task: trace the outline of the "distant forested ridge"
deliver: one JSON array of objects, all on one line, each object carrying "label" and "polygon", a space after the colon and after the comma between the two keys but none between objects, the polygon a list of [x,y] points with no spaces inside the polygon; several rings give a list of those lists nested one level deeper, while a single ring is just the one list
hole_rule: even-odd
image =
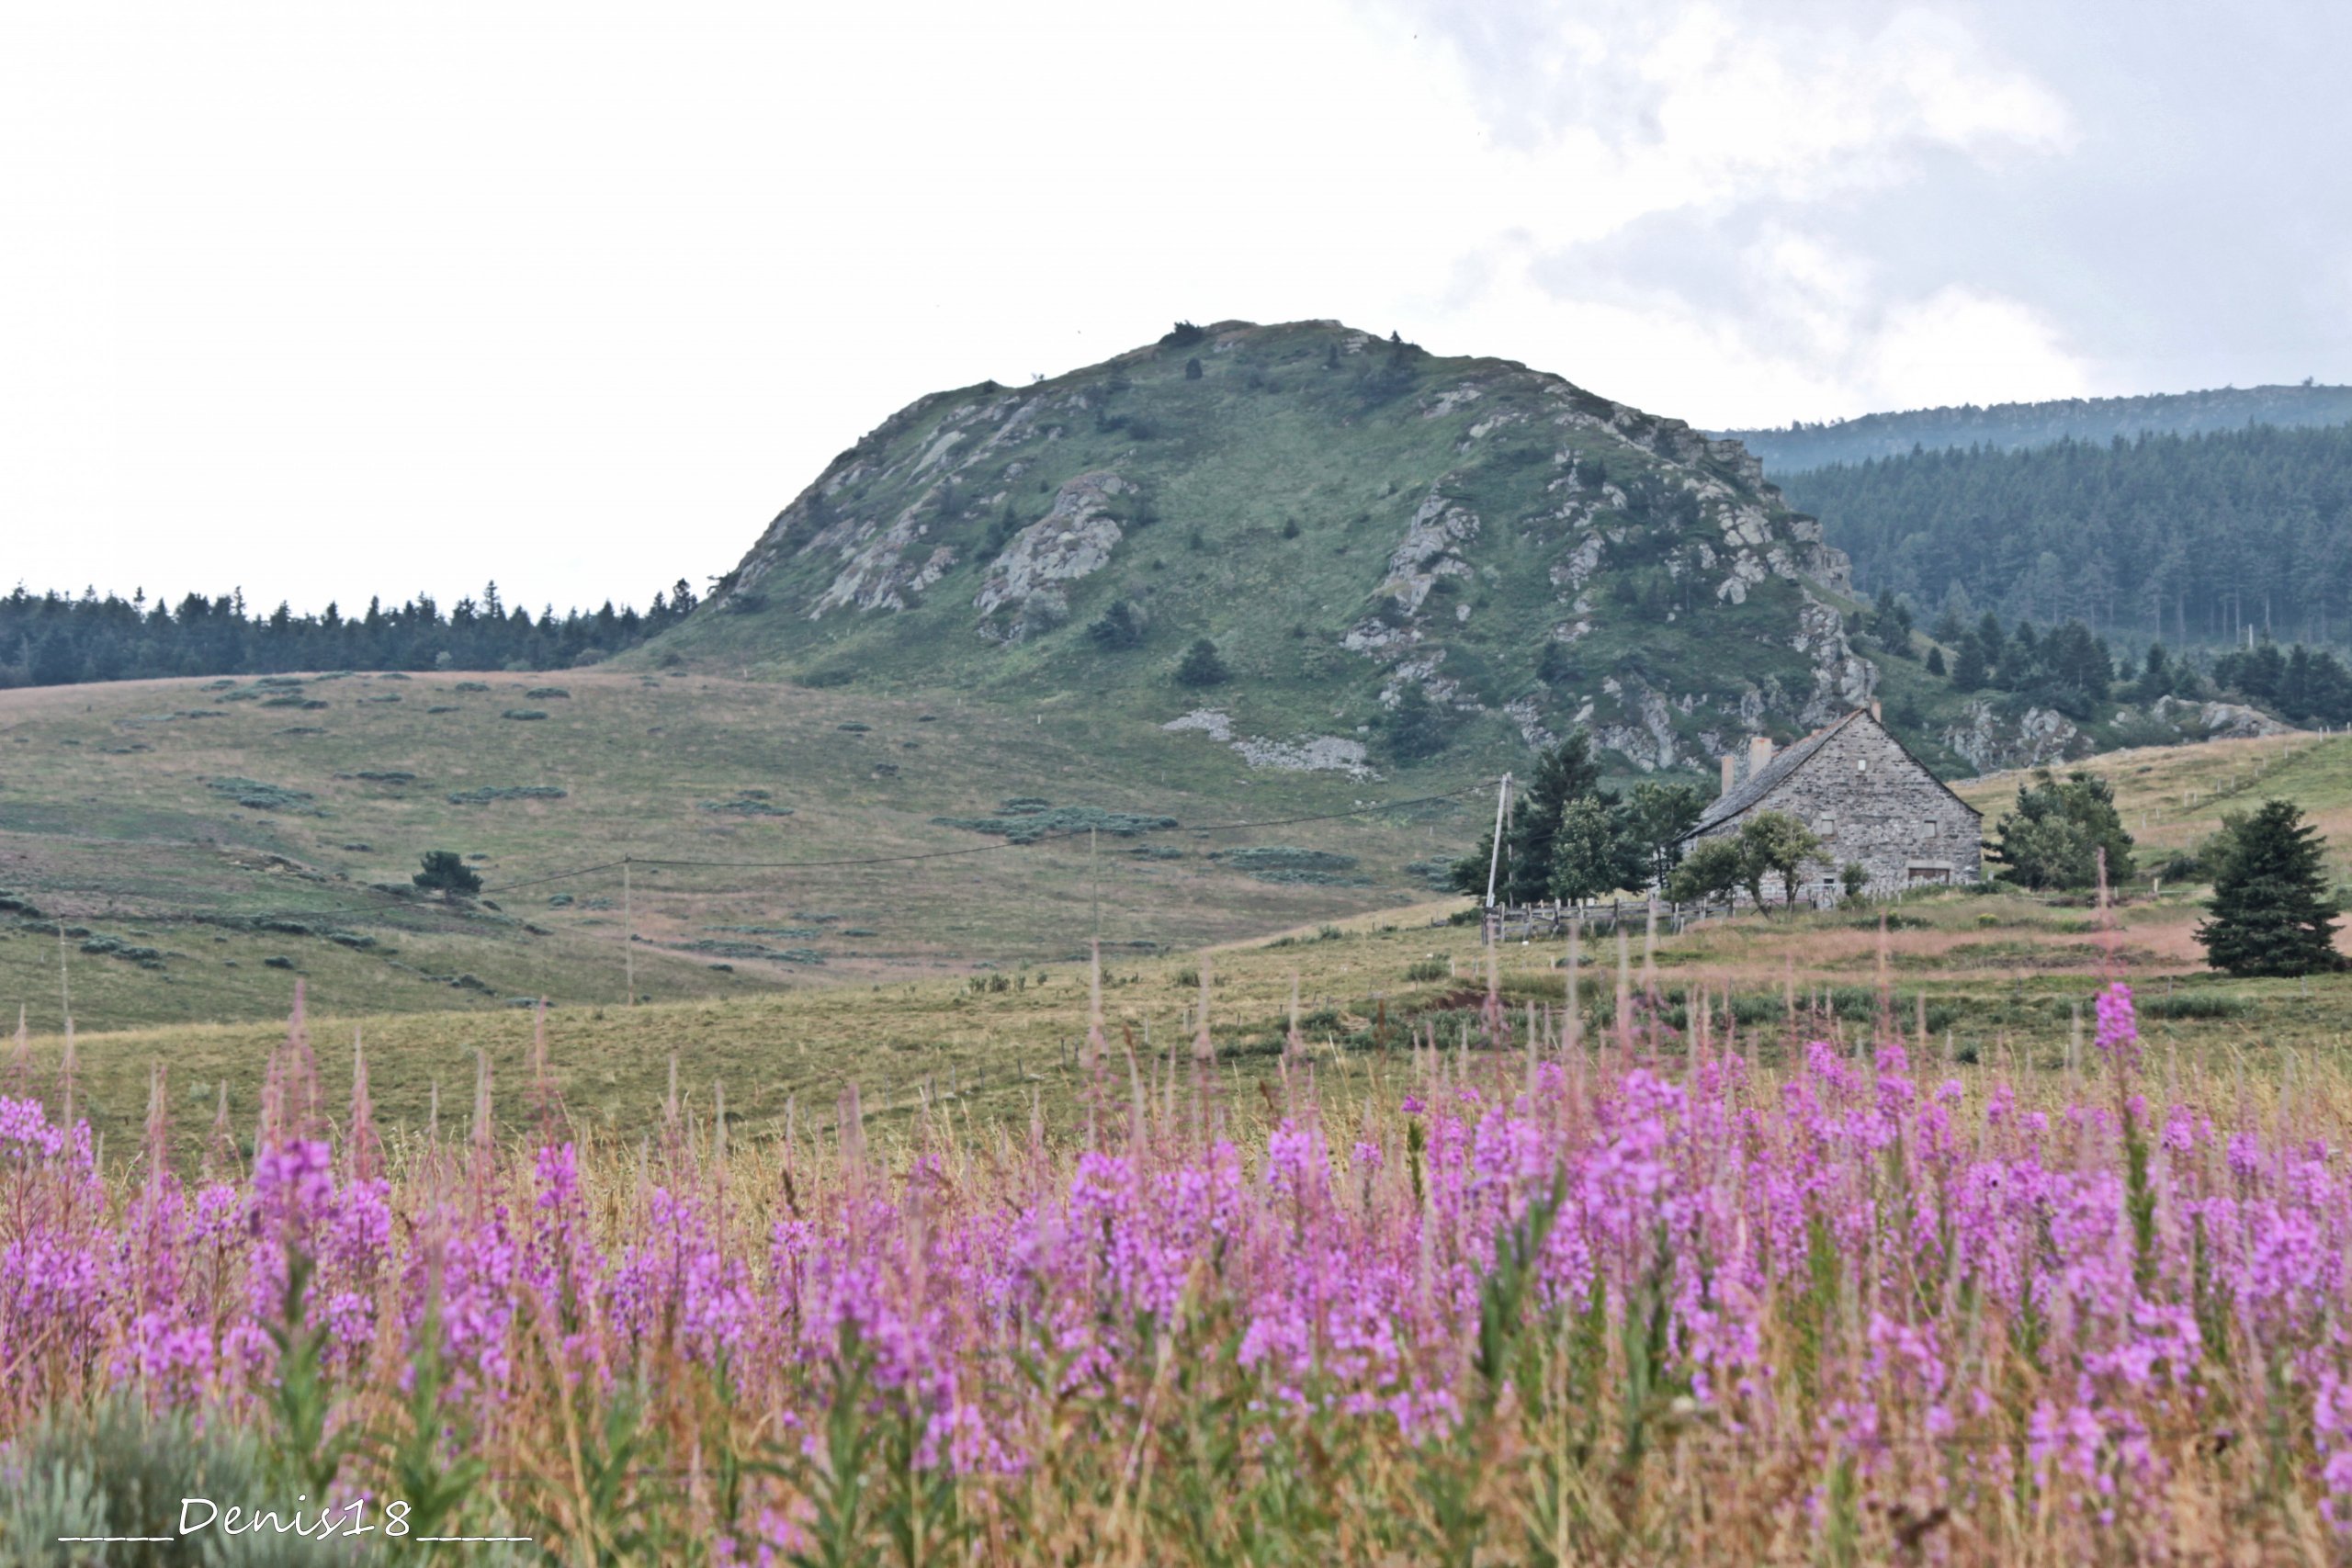
[{"label": "distant forested ridge", "polygon": [[2101,443],[2149,434],[2195,434],[2240,430],[2252,423],[2297,428],[2352,423],[2352,387],[2303,384],[2141,396],[1939,408],[1870,414],[1849,420],[1716,433],[1740,441],[1776,481],[1809,469],[1935,450],[1977,446],[2011,451],[2070,441]]},{"label": "distant forested ridge", "polygon": [[2352,637],[2352,426],[2302,429],[2261,427],[2196,436],[2156,436],[2099,444],[2067,442],[2030,451],[1937,451],[1817,469],[1782,481],[1789,502],[1821,518],[1827,541],[1851,555],[1857,584],[1873,592],[1889,588],[1929,614],[1950,608],[1965,620],[1984,610],[2045,623],[2078,616],[2096,630],[2185,645],[2244,642],[2247,633],[2324,644]]},{"label": "distant forested ridge", "polygon": [[656,592],[647,613],[611,604],[558,618],[549,606],[537,616],[503,602],[493,581],[480,599],[463,597],[446,612],[427,594],[389,609],[372,599],[365,612],[346,616],[334,603],[316,615],[295,615],[284,603],[266,615],[250,615],[241,592],[212,598],[191,592],[175,605],[144,596],[33,594],[21,585],[0,602],[0,688],[190,675],[225,675],[326,670],[544,670],[592,663],[631,648],[682,620],[698,602],[683,579],[669,592]]}]

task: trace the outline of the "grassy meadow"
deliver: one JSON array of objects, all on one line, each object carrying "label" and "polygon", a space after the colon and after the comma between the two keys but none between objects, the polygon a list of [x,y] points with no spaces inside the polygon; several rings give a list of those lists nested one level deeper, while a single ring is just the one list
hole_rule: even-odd
[{"label": "grassy meadow", "polygon": [[[1194,831],[1204,824],[1324,815],[1462,784],[1454,776],[1403,783],[1258,771],[1198,735],[1097,726],[1081,704],[1041,705],[1035,713],[674,674],[571,671],[559,677],[430,675],[140,682],[0,693],[0,998],[61,1017],[59,920],[70,927],[62,984],[83,1030],[282,1017],[295,976],[306,977],[314,1007],[340,1013],[486,1012],[545,995],[565,1008],[624,1002],[631,968],[639,995],[661,1001],[715,1000],[1070,955],[1097,926],[1114,953],[1173,951],[1400,903],[1427,885],[1409,866],[1474,838],[1480,799],[1247,833]],[[1178,821],[1178,829],[1048,839],[1027,847],[933,818],[986,819],[1017,799]],[[424,849],[462,852],[487,884],[481,908],[453,909],[406,889]],[[550,874],[627,857],[729,863],[692,867],[642,865],[549,881]],[[1227,863],[1218,856],[1245,848],[1310,851],[1298,863]],[[745,864],[976,852],[877,865]],[[623,951],[624,893],[638,940]]]}]

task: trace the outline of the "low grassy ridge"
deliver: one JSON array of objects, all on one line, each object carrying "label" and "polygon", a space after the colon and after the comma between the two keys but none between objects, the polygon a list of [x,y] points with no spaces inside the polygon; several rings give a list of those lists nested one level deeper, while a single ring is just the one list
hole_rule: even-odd
[{"label": "low grassy ridge", "polygon": [[[2308,1065],[2343,1061],[2352,1043],[2352,977],[2239,983],[2204,972],[2192,939],[2198,904],[2170,892],[2124,904],[2105,926],[2095,910],[2005,896],[1934,895],[1880,910],[1743,919],[1627,939],[1623,958],[1633,992],[1657,991],[1659,1053],[1674,1055],[1702,997],[1713,1022],[1763,1066],[1781,1063],[1798,1035],[1868,1032],[1883,1002],[1914,1036],[1923,1013],[1936,1070],[2066,1071],[2076,1011],[2110,976],[2138,988],[2152,1051],[2189,1069],[2277,1077],[2291,1055]],[[708,1116],[722,1094],[729,1123],[747,1134],[829,1123],[841,1093],[854,1081],[877,1130],[906,1126],[929,1104],[984,1124],[1069,1126],[1080,1112],[1078,1055],[1090,1007],[1083,963],[1059,962],[941,978],[727,995],[638,1006],[557,1006],[544,1021],[553,1080],[582,1123],[629,1137],[654,1124],[673,1081],[689,1109]],[[1377,1094],[1419,1036],[1475,1053],[1487,1048],[1481,1017],[1490,958],[1472,927],[1439,923],[1460,904],[1446,901],[1335,920],[1207,953],[1211,1032],[1235,1102],[1260,1104],[1257,1082],[1274,1071],[1295,985],[1303,1033],[1329,1082]],[[445,1119],[471,1105],[478,1069],[486,1062],[497,1116],[516,1127],[532,1118],[533,1016],[500,1010],[312,1017],[308,1029],[335,1084],[355,1033],[366,1041],[378,1113],[391,1126],[420,1129],[437,1096]],[[225,1088],[234,1132],[251,1132],[266,1060],[285,1026],[275,1021],[85,1033],[77,1040],[77,1101],[119,1150],[137,1144],[153,1065],[167,1065],[169,1108],[184,1151],[206,1134]],[[1109,950],[1102,1004],[1120,1091],[1129,1048],[1147,1084],[1190,1056],[1199,999],[1199,955],[1140,957]],[[1566,942],[1510,943],[1490,954],[1501,997],[1521,1037],[1529,1017],[1556,1033],[1566,995]],[[1605,939],[1583,946],[1581,998],[1588,1038],[1614,1026],[1617,944]],[[60,1039],[31,1042],[31,1077],[54,1097]]]},{"label": "low grassy ridge", "polygon": [[[952,694],[889,696],[670,674],[567,671],[559,692],[536,676],[315,676],[18,690],[0,697],[0,998],[56,1020],[67,992],[84,1031],[282,1017],[295,976],[307,977],[315,1007],[342,1015],[499,1010],[542,995],[568,1009],[625,1000],[622,871],[548,881],[549,874],[628,856],[722,863],[695,867],[637,865],[629,874],[636,990],[661,1001],[716,1001],[831,982],[864,983],[1069,956],[1097,919],[1114,954],[1181,950],[1398,903],[1427,885],[1417,863],[1459,852],[1485,805],[1473,800],[1254,832],[1197,832],[1204,824],[1329,814],[1462,784],[1453,774],[1378,783],[1251,769],[1228,749],[1146,726],[1102,738],[1082,701],[980,708]],[[460,852],[488,885],[481,907],[451,908],[407,889],[421,851]],[[990,849],[1043,815],[1063,830],[1030,844],[934,860],[795,869],[785,863]],[[1342,873],[1273,876],[1228,851],[1295,848]]]},{"label": "low grassy ridge", "polygon": [[[2330,842],[2330,863],[2343,880],[2352,884],[2352,736],[2299,733],[2255,739],[2219,741],[2192,746],[2143,749],[2106,753],[2075,765],[2103,776],[2113,785],[2120,812],[2139,846],[2142,873],[2158,872],[2170,852],[2192,850],[2220,829],[2223,816],[2249,812],[2267,798],[2293,800]],[[2028,770],[1957,782],[1954,790],[1984,813],[1989,838],[2002,815],[2014,808],[2018,787],[2031,778]]]}]

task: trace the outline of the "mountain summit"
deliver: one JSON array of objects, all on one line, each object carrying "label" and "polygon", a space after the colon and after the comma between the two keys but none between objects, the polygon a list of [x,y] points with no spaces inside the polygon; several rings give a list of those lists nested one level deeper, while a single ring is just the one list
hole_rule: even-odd
[{"label": "mountain summit", "polygon": [[957,689],[1007,704],[1084,694],[1106,721],[1196,728],[1264,765],[1388,770],[1447,748],[1502,750],[1582,724],[1635,769],[1705,767],[1752,731],[1799,732],[1870,697],[1877,672],[1847,645],[1839,612],[1849,568],[1811,518],[1791,512],[1745,449],[1507,360],[1443,357],[1329,321],[1182,325],[1154,344],[1022,389],[986,384],[920,399],[838,457],[778,515],[697,613],[644,657],[752,669],[811,684]]}]

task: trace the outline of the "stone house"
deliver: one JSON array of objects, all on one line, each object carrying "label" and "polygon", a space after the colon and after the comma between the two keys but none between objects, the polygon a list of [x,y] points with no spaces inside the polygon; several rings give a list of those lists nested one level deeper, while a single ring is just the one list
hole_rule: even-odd
[{"label": "stone house", "polygon": [[[1797,902],[1833,903],[1842,895],[1840,867],[1856,861],[1868,869],[1867,893],[1880,897],[1922,885],[1974,884],[1982,875],[1981,814],[1952,793],[1883,727],[1875,703],[1849,714],[1776,754],[1769,738],[1754,737],[1746,750],[1722,758],[1723,789],[1683,840],[1685,847],[1705,838],[1735,834],[1757,813],[1777,810],[1797,818],[1826,842],[1823,860],[1807,867],[1795,891]],[[1764,884],[1768,902],[1779,903],[1785,893],[1777,875]]]}]

